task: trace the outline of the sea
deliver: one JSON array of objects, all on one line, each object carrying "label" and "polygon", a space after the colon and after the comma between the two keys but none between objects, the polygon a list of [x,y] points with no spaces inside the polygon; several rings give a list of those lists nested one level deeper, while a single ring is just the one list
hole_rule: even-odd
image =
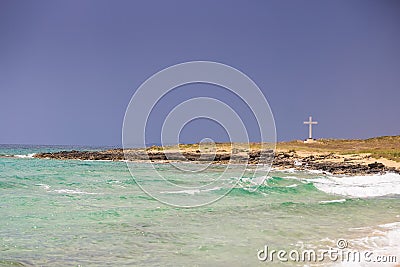
[{"label": "sea", "polygon": [[[161,190],[160,194],[169,194],[170,199],[203,195],[217,200],[208,204],[184,208],[160,202],[144,191],[135,178],[135,172],[142,177],[147,175],[149,163],[131,163],[132,176],[126,162],[38,159],[33,157],[34,153],[67,150],[98,150],[103,148],[62,146],[0,145],[0,266],[278,266],[394,266],[400,264],[400,176],[394,173],[366,176],[337,176],[317,171],[303,172],[290,169],[253,172],[252,166],[246,166],[245,173],[241,172],[243,166],[233,167],[229,173],[232,182],[225,184],[231,188],[216,187],[211,190],[184,190],[171,192]],[[197,180],[198,173],[180,176],[173,165],[157,163],[159,173],[175,174],[174,182],[184,184],[188,179]],[[202,175],[209,178],[216,175],[225,167],[221,165]],[[347,251],[355,254],[361,259],[346,259],[342,254]],[[160,181],[155,178],[146,180],[146,185],[151,187]],[[328,257],[324,251],[336,251],[336,256]],[[312,250],[320,257],[313,259]],[[312,256],[302,258],[305,252]]]}]

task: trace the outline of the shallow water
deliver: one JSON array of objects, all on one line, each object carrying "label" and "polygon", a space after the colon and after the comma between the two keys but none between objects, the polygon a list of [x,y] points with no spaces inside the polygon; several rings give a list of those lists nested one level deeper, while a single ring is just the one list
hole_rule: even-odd
[{"label": "shallow water", "polygon": [[[273,265],[279,262],[259,262],[256,253],[266,245],[274,249],[324,248],[335,245],[337,239],[345,238],[352,248],[363,250],[373,249],[391,255],[397,253],[399,262],[400,197],[399,187],[400,176],[392,174],[381,176],[342,178],[328,176],[318,173],[298,173],[291,170],[270,172],[266,179],[252,178],[245,175],[227,196],[209,205],[195,208],[177,208],[160,203],[144,193],[131,176],[125,162],[66,161],[26,158],[0,158],[0,266],[32,266],[96,266],[101,265],[124,266],[236,266]],[[0,154],[13,154],[26,155],[40,151],[56,151],[63,147],[40,147],[21,149],[11,147],[3,148]],[[170,196],[178,198],[183,195],[196,195],[204,192],[183,191]],[[209,195],[219,195],[225,188],[216,188],[203,193]],[[138,172],[145,172],[148,166],[144,163],[136,163]],[[162,165],[162,172],[173,174],[173,167]],[[173,177],[176,183],[186,183],[181,176]],[[249,190],[254,184],[262,182],[256,191]],[[305,265],[301,263],[291,262],[286,265]],[[206,178],[216,174],[211,171]]]}]

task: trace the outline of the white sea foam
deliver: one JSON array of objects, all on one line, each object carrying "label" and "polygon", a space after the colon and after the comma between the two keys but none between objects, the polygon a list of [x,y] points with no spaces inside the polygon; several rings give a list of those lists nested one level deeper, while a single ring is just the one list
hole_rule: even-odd
[{"label": "white sea foam", "polygon": [[291,179],[296,180],[302,182],[307,182],[304,178],[300,178],[295,176],[284,176],[280,178],[287,179]]},{"label": "white sea foam", "polygon": [[[280,173],[293,174],[309,174],[313,175],[317,174],[332,175],[332,174],[326,171],[318,170],[302,169],[300,170],[295,168],[279,169],[272,168],[271,171]],[[295,163],[296,166],[300,166],[300,165],[299,161],[296,165]]]},{"label": "white sea foam", "polygon": [[[396,229],[400,229],[400,222],[393,222],[395,223],[390,223],[379,225],[379,227],[391,230]],[[395,216],[398,217],[398,216],[399,215]],[[400,242],[400,239],[399,240]]]},{"label": "white sea foam", "polygon": [[49,190],[50,189],[50,185],[44,184],[36,184],[34,185],[39,186],[45,189],[45,190]]},{"label": "white sea foam", "polygon": [[[333,266],[341,266],[345,267],[350,266],[358,267],[377,266],[383,267],[390,266],[397,266],[397,263],[389,262],[385,263],[381,262],[375,264],[373,263],[377,256],[379,257],[386,256],[394,256],[398,259],[400,243],[400,222],[395,222],[376,226],[355,228],[351,228],[352,231],[357,230],[364,232],[364,236],[357,238],[345,240],[349,243],[348,248],[352,251],[356,251],[360,252],[360,255],[367,255],[364,253],[368,252],[370,262],[366,261],[364,257],[360,257],[360,262],[357,261],[351,262],[346,261],[338,262]],[[336,241],[326,238],[320,241],[326,241],[332,243],[336,243]]]},{"label": "white sea foam", "polygon": [[383,196],[388,195],[400,195],[400,175],[393,173],[386,173],[381,175],[351,176],[353,177],[332,177],[328,176],[315,179],[305,179],[308,181],[313,183],[316,188],[326,193],[354,197],[358,197],[362,198]]},{"label": "white sea foam", "polygon": [[297,176],[284,176],[280,178],[286,179],[290,179],[298,181],[304,184],[305,184],[309,183],[308,179],[296,177]]},{"label": "white sea foam", "polygon": [[[238,185],[242,188],[244,188],[250,186],[259,186],[265,184],[266,181],[273,178],[270,176],[261,176],[257,177],[252,177],[250,178],[246,177],[240,178]],[[234,183],[236,184],[236,180]]]},{"label": "white sea foam", "polygon": [[327,172],[320,170],[319,170],[306,170],[306,172],[313,174],[322,174]]},{"label": "white sea foam", "polygon": [[176,191],[166,191],[160,193],[167,194],[187,194],[192,195],[197,194],[202,192],[206,192],[213,191],[221,189],[221,187],[213,187],[215,188],[206,189],[200,190],[202,189],[191,189]]},{"label": "white sea foam", "polygon": [[[398,257],[399,253],[400,241],[400,222],[396,222],[392,223],[384,224],[373,228],[372,232],[369,232],[367,236],[350,240],[348,240],[352,247],[358,247],[366,251],[372,251],[374,255],[393,255]],[[397,264],[390,263],[386,264],[380,263],[379,267],[380,266],[394,266]],[[362,263],[356,266],[372,266]]]},{"label": "white sea foam", "polygon": [[251,179],[248,179],[249,182],[255,185],[261,185],[266,181],[269,179],[271,179],[271,177],[267,176],[262,176],[258,177],[255,177]]},{"label": "white sea foam", "polygon": [[14,157],[19,158],[33,158],[36,153],[32,153],[30,154],[20,155],[16,154],[18,155],[14,155]]},{"label": "white sea foam", "polygon": [[94,195],[99,193],[94,193],[77,190],[65,189],[57,189],[59,190],[55,190],[53,191],[58,193],[65,194],[81,194]]},{"label": "white sea foam", "polygon": [[346,199],[337,199],[335,200],[329,200],[323,201],[319,201],[320,204],[337,203],[342,203],[346,201]]},{"label": "white sea foam", "polygon": [[[298,171],[294,168],[288,168],[290,169],[286,169],[280,170],[280,171],[288,173],[294,173]],[[279,171],[278,169],[277,171]]]},{"label": "white sea foam", "polygon": [[286,186],[287,188],[291,188],[296,187],[299,185],[297,184],[294,184]]}]

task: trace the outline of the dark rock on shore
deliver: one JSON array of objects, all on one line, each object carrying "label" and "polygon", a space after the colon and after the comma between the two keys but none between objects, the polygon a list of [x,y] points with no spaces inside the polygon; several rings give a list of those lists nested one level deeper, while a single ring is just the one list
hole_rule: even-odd
[{"label": "dark rock on shore", "polygon": [[81,151],[74,150],[70,151],[63,151],[51,153],[40,153],[33,156],[36,158],[48,158],[64,160],[70,159],[91,160],[111,160],[115,161],[122,160],[124,159],[124,155],[122,150],[118,151],[119,150],[105,151]]},{"label": "dark rock on shore", "polygon": [[383,173],[388,171],[393,172],[400,173],[400,171],[394,168],[388,168],[383,164],[378,162],[367,164],[354,163],[348,160],[344,160],[340,162],[334,160],[339,157],[333,154],[321,155],[313,155],[305,157],[300,157],[294,152],[281,152],[274,154],[272,150],[264,151],[251,151],[247,153],[233,153],[219,152],[215,154],[201,154],[199,150],[187,151],[182,153],[171,151],[147,151],[143,149],[133,149],[124,151],[121,149],[113,149],[104,151],[79,151],[75,150],[50,153],[41,153],[34,156],[36,158],[46,158],[64,160],[70,159],[71,160],[102,160],[119,161],[123,160],[136,161],[140,161],[149,160],[154,162],[177,161],[203,162],[205,161],[217,163],[227,163],[231,160],[234,162],[247,162],[251,164],[255,164],[269,162],[273,161],[273,167],[282,169],[287,168],[294,168],[298,170],[319,170],[335,174],[361,175]]},{"label": "dark rock on shore", "polygon": [[328,160],[336,157],[332,154],[326,155],[327,156],[322,155],[310,156],[302,158],[298,157],[294,154],[284,153],[278,153],[274,161],[273,166],[283,168],[294,168],[298,170],[318,170],[329,173],[335,174],[358,175],[376,174],[380,173],[391,172],[400,173],[400,171],[394,168],[386,167],[384,164],[376,162],[375,163],[367,164],[353,163],[349,161],[339,162],[330,161]]}]

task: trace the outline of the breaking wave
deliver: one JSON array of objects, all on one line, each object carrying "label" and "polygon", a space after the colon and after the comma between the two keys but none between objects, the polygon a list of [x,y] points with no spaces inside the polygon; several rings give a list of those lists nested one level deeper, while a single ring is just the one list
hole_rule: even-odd
[{"label": "breaking wave", "polygon": [[307,181],[312,182],[317,189],[326,193],[351,197],[356,197],[363,198],[384,196],[391,195],[400,195],[400,175],[393,173],[384,173],[386,174],[377,175],[334,177],[329,176],[315,179],[306,179]]}]

